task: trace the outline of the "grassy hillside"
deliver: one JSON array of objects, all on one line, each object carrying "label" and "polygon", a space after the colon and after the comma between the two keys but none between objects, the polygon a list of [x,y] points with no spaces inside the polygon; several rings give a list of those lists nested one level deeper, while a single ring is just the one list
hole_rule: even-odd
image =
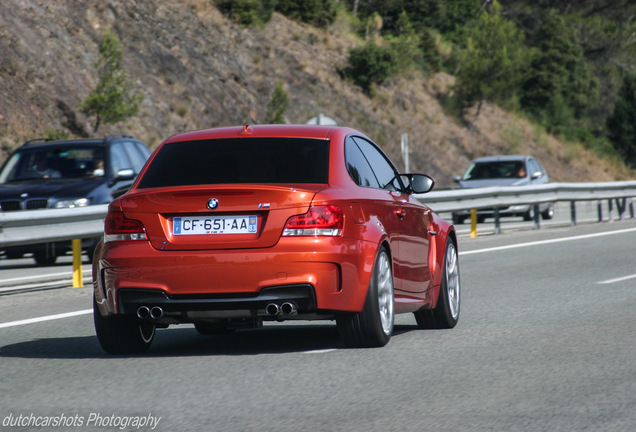
[{"label": "grassy hillside", "polygon": [[403,133],[409,134],[411,170],[425,172],[435,177],[441,187],[452,187],[452,175],[461,173],[471,158],[502,153],[525,153],[535,155],[545,166],[553,181],[607,181],[633,178],[633,173],[621,165],[598,157],[578,144],[563,143],[524,120],[491,105],[484,106],[474,129],[469,130],[444,112],[441,102],[448,93],[453,77],[442,73],[427,77],[416,72],[404,73],[378,89],[372,99],[359,88],[343,79],[338,71],[345,64],[348,49],[363,42],[354,37],[344,17],[325,29],[318,29],[289,20],[278,14],[263,28],[244,28],[230,21],[207,0],[128,2],[5,0],[0,4],[0,160],[4,160],[10,150],[24,141],[48,133],[66,133],[72,136],[91,136],[91,121],[79,112],[78,105],[96,83],[95,64],[99,42],[107,28],[118,36],[124,52],[124,68],[143,98],[138,116],[126,122],[100,128],[99,135],[117,132],[132,133],[153,147],[170,135],[186,130],[249,123],[262,123],[276,83],[281,82],[290,99],[285,119],[290,123],[303,123],[320,113],[334,118],[341,124],[359,129],[378,142],[401,169],[400,138]]}]

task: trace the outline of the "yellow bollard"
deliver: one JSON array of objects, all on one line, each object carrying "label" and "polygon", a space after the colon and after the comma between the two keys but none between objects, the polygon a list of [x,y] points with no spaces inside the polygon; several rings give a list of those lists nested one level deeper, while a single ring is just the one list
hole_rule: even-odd
[{"label": "yellow bollard", "polygon": [[475,209],[471,209],[471,228],[470,237],[472,238],[477,237],[477,210]]},{"label": "yellow bollard", "polygon": [[81,239],[72,239],[73,263],[73,283],[72,288],[79,288],[84,286],[83,283],[82,260]]}]

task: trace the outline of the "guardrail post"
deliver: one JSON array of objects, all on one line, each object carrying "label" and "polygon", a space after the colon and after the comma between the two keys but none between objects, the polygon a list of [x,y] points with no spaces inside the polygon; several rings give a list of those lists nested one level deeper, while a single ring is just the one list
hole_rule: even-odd
[{"label": "guardrail post", "polygon": [[603,221],[603,216],[602,203],[603,202],[599,201],[597,203],[598,221],[599,223]]},{"label": "guardrail post", "polygon": [[574,226],[576,226],[577,222],[576,221],[576,202],[571,200],[570,205],[571,221],[571,225]]},{"label": "guardrail post", "polygon": [[616,198],[616,203],[618,214],[618,219],[622,221],[623,215],[625,211],[627,202],[627,198]]},{"label": "guardrail post", "polygon": [[81,248],[81,239],[72,239],[73,263],[73,283],[72,287],[75,288],[83,287],[82,257],[81,256],[82,251]]},{"label": "guardrail post", "polygon": [[472,238],[477,237],[477,210],[475,209],[471,209],[471,228],[470,237]]},{"label": "guardrail post", "polygon": [[495,234],[500,234],[501,232],[500,213],[500,209],[497,207],[496,206],[494,210],[495,228]]},{"label": "guardrail post", "polygon": [[613,213],[613,202],[611,198],[609,199],[608,200],[608,221],[611,222],[613,217],[612,215]]},{"label": "guardrail post", "polygon": [[630,218],[634,219],[634,214],[633,199],[630,198],[629,208],[630,214]]},{"label": "guardrail post", "polygon": [[540,211],[539,204],[534,204],[533,207],[534,228],[535,229],[540,229],[540,220],[541,216]]}]

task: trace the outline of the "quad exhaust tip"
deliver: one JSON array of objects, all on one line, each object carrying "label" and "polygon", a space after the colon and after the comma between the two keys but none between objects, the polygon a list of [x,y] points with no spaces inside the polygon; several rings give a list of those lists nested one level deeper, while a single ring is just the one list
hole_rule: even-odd
[{"label": "quad exhaust tip", "polygon": [[150,317],[154,319],[159,319],[163,317],[164,313],[164,312],[162,308],[158,306],[155,306],[150,309]]},{"label": "quad exhaust tip", "polygon": [[280,313],[280,308],[277,304],[273,303],[269,303],[266,307],[266,313],[271,316],[278,316]]},{"label": "quad exhaust tip", "polygon": [[138,318],[142,319],[146,319],[149,318],[150,314],[150,309],[146,306],[142,306],[138,308],[137,313]]},{"label": "quad exhaust tip", "polygon": [[286,302],[281,305],[281,314],[290,316],[298,314],[297,313],[297,307],[295,303],[290,302]]}]

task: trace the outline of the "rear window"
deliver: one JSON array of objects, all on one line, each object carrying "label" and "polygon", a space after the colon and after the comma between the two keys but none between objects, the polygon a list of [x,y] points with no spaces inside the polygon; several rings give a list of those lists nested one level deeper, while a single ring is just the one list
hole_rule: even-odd
[{"label": "rear window", "polygon": [[230,138],[172,143],[164,145],[154,158],[141,179],[138,188],[237,183],[328,183],[329,140],[291,138]]}]

